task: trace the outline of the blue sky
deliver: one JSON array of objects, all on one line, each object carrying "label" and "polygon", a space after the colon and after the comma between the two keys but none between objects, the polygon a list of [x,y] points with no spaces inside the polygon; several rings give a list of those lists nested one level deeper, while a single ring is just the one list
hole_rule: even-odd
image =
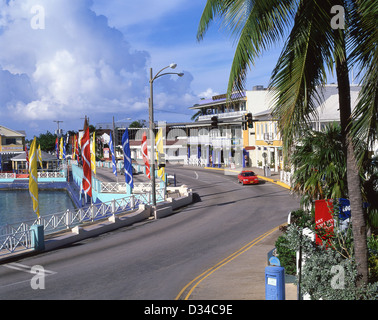
[{"label": "blue sky", "polygon": [[[119,0],[0,0],[0,124],[16,130],[25,130],[29,139],[48,130],[52,132],[57,128],[54,120],[64,121],[59,125],[64,131],[82,129],[84,115],[89,116],[91,125],[101,122],[111,122],[113,115],[117,121],[127,118],[148,120],[149,68],[153,67],[154,73],[173,62],[178,63],[175,72],[185,72],[184,78],[165,76],[156,80],[154,88],[155,119],[170,122],[189,121],[193,112],[187,109],[201,98],[225,92],[234,51],[234,44],[227,33],[220,31],[219,25],[213,24],[202,42],[197,42],[196,37],[198,23],[206,0],[141,0],[137,1]],[[247,90],[258,84],[267,85],[281,47],[264,54],[250,72],[247,81]],[[36,5],[44,9],[44,29],[34,29],[31,22],[37,15],[31,11]]]}]

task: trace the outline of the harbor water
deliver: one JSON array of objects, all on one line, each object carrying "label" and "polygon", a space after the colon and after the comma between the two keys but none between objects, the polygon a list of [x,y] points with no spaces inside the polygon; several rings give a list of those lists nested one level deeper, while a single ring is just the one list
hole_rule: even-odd
[{"label": "harbor water", "polygon": [[[32,201],[28,190],[0,190],[0,226],[8,224],[12,224],[25,221],[29,221],[37,218],[37,215],[33,211]],[[65,211],[68,209],[75,209],[75,206],[68,193],[63,190],[39,190],[39,197],[40,215],[43,216],[51,214],[58,213]]]}]

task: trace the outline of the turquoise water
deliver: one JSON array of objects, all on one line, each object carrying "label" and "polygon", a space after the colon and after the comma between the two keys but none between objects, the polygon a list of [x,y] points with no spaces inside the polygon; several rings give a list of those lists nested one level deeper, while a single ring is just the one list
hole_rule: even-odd
[{"label": "turquoise water", "polygon": [[[0,190],[0,225],[11,224],[36,219],[37,215],[33,211],[32,201],[28,190],[9,190],[11,191]],[[74,203],[72,201],[67,192],[58,190],[39,190],[39,195],[40,215],[42,216],[65,211],[68,209],[75,209]]]}]

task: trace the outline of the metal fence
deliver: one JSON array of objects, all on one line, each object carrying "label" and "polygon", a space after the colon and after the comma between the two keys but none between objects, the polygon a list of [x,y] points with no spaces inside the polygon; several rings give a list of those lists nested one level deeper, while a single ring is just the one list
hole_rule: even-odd
[{"label": "metal fence", "polygon": [[[114,199],[110,201],[96,204],[92,204],[86,207],[48,215],[42,216],[36,219],[13,224],[8,224],[0,227],[0,256],[6,254],[12,253],[21,249],[25,250],[30,248],[30,229],[32,225],[43,225],[45,234],[50,234],[71,228],[84,223],[92,222],[107,218],[115,214],[119,214],[136,209],[141,204],[152,204],[152,199],[151,192],[132,195],[119,199]],[[157,199],[164,199],[165,189],[156,189],[156,195]]]},{"label": "metal fence", "polygon": [[27,230],[21,231],[10,233],[11,234],[0,235],[0,256],[16,252],[24,251],[32,248],[32,243],[31,238],[33,231],[29,229]]}]

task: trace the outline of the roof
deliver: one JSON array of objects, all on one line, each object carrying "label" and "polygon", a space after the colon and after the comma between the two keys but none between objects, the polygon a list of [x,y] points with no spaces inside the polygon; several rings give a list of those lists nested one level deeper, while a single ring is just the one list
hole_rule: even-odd
[{"label": "roof", "polygon": [[[41,151],[42,159],[42,161],[57,161],[59,160],[55,156],[43,151]],[[11,157],[11,161],[26,161],[26,156],[25,152],[23,152],[18,155],[12,158]]]},{"label": "roof", "polygon": [[[200,102],[191,107],[188,108],[190,109],[197,109],[202,108],[207,106],[211,106],[225,103],[227,99],[227,94],[221,94],[223,95],[218,95],[211,98],[200,100]],[[231,101],[232,99],[239,100],[244,100],[246,97],[246,92],[241,92],[243,93],[235,93],[231,95]]]},{"label": "roof", "polygon": [[[339,121],[340,117],[338,88],[337,85],[326,85],[323,90],[322,103],[316,106],[317,110],[318,116],[317,120],[322,121]],[[350,90],[351,102],[351,106],[352,112],[356,106],[358,101],[358,97],[361,87],[355,85],[351,85]],[[264,117],[270,118],[271,116],[272,109],[267,109],[263,111],[253,114],[253,117]],[[310,117],[315,120],[313,116]]]},{"label": "roof", "polygon": [[23,137],[27,136],[25,134],[18,131],[13,130],[1,125],[0,126],[0,136],[11,137]]}]

